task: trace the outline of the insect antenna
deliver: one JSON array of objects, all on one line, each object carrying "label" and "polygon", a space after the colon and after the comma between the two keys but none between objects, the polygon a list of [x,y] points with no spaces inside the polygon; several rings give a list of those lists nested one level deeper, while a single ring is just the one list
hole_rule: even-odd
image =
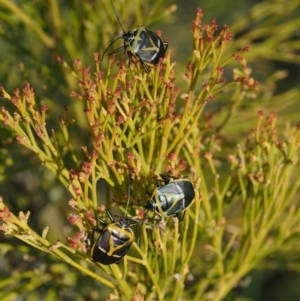
[{"label": "insect antenna", "polygon": [[[117,18],[119,24],[124,34],[125,33],[126,33],[123,27],[119,17],[117,13],[116,9],[112,0],[110,0],[111,3],[115,14]],[[122,35],[121,37],[119,37],[109,44],[109,45],[105,50],[102,55],[101,60],[102,61],[105,54],[110,47],[119,39],[123,39]],[[122,47],[118,50],[122,50],[123,49]]]},{"label": "insect antenna", "polygon": [[101,61],[103,61],[103,58],[108,49],[119,39],[122,39],[122,37],[120,37],[116,38],[113,42],[111,42],[107,48],[106,48],[101,57]]},{"label": "insect antenna", "polygon": [[112,0],[110,0],[110,1],[112,5],[116,16],[119,24],[123,32],[124,34],[125,32],[125,31],[122,25],[118,15],[115,7]]},{"label": "insect antenna", "polygon": [[127,211],[130,200],[130,173],[129,171],[128,178],[128,187],[127,196],[128,196],[125,212],[125,216],[127,213]]}]

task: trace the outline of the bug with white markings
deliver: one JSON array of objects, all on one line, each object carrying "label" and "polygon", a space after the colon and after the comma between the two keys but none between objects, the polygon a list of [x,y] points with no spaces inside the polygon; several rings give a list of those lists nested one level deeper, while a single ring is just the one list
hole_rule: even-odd
[{"label": "bug with white markings", "polygon": [[[102,230],[98,227],[94,227],[92,236],[93,242],[92,241],[91,256],[93,261],[98,262],[105,265],[108,265],[120,262],[128,252],[135,238],[134,234],[130,226],[137,224],[137,222],[128,218],[125,216],[120,218],[118,222],[115,221],[112,215],[109,210],[105,210],[112,223],[109,224],[97,217],[98,222],[102,225]],[[94,239],[96,231],[100,233],[100,235],[97,240]]]},{"label": "bug with white markings", "polygon": [[148,211],[153,211],[162,218],[162,216],[170,216],[177,217],[179,221],[183,221],[186,209],[191,205],[195,197],[195,193],[193,184],[189,180],[184,178],[180,179],[172,176],[160,174],[161,179],[156,180],[156,188],[153,192],[150,199],[144,206]]},{"label": "bug with white markings", "polygon": [[[105,265],[111,265],[109,264],[119,263],[129,251],[132,244],[135,239],[135,236],[131,228],[135,224],[139,223],[135,220],[128,218],[126,214],[122,217],[119,217],[119,221],[117,223],[109,210],[106,210],[106,214],[110,219],[112,223],[107,223],[103,220],[99,218],[96,219],[102,227],[95,226],[92,233],[91,252],[91,257],[94,262],[98,262]],[[130,183],[128,186],[128,198],[126,208],[126,213],[130,198]],[[101,235],[95,240],[95,233],[99,233]]]},{"label": "bug with white markings", "polygon": [[117,40],[122,39],[124,40],[124,45],[118,48],[109,54],[110,55],[117,53],[124,50],[124,54],[127,50],[129,60],[128,63],[128,68],[131,66],[132,56],[136,56],[139,59],[142,66],[146,73],[149,73],[149,69],[147,67],[145,63],[155,65],[159,62],[161,58],[164,58],[166,51],[168,47],[168,43],[162,41],[160,37],[154,32],[147,29],[143,27],[139,27],[131,31],[126,32],[123,27],[121,23],[112,0],[110,0],[119,24],[123,32],[122,36],[121,36],[116,39],[107,47],[102,56],[102,61],[104,56],[107,51]]}]

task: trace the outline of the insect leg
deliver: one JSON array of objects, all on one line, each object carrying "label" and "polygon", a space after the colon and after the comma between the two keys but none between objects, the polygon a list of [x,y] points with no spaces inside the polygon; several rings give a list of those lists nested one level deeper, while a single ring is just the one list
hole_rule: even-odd
[{"label": "insect leg", "polygon": [[94,237],[95,232],[100,233],[100,234],[104,231],[102,229],[97,226],[96,225],[93,229],[92,237],[93,235]]},{"label": "insect leg", "polygon": [[162,178],[166,185],[167,184],[169,183],[171,179],[176,180],[180,179],[179,178],[171,175],[168,175],[160,174],[161,179]]},{"label": "insect leg", "polygon": [[[123,37],[119,37],[116,39],[111,43],[109,45],[105,50],[102,55],[101,60],[102,61],[104,56],[107,51],[118,39],[122,38]],[[114,53],[116,52],[114,52],[110,54],[108,55],[110,55]]]},{"label": "insect leg", "polygon": [[160,186],[167,185],[170,181],[170,180],[169,176],[168,176],[161,174],[160,175],[162,179],[156,179],[156,181],[155,182],[157,187],[162,187]]},{"label": "insect leg", "polygon": [[128,68],[129,70],[132,62],[132,56],[131,52],[128,51]]},{"label": "insect leg", "polygon": [[139,55],[135,53],[135,54],[138,58],[139,59],[141,64],[143,68],[146,73],[149,73],[149,70],[142,59],[141,59]]},{"label": "insect leg", "polygon": [[168,43],[166,42],[163,43],[163,44],[165,47],[165,52],[166,52],[168,47]]},{"label": "insect leg", "polygon": [[126,48],[129,46],[125,45],[127,46],[122,46],[113,51],[114,52],[112,52],[108,54],[111,55],[119,52],[124,49],[125,49],[126,52]]},{"label": "insect leg", "polygon": [[184,219],[185,213],[187,211],[184,211],[182,215],[180,213],[176,213],[175,215],[181,223]]},{"label": "insect leg", "polygon": [[95,226],[93,229],[92,236],[88,238],[88,245],[90,245],[89,248],[94,244],[95,240],[95,234],[96,232],[100,234],[101,234],[103,233],[102,229],[98,228],[100,227]]},{"label": "insect leg", "polygon": [[145,72],[148,73],[149,73],[149,71],[144,62],[140,57],[139,59]]}]

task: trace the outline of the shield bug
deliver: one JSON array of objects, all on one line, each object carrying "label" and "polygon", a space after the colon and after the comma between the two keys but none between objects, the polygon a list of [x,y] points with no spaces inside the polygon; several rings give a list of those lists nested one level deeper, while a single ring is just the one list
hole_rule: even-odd
[{"label": "shield bug", "polygon": [[155,213],[160,215],[160,219],[163,216],[170,216],[177,217],[179,221],[183,220],[185,214],[185,210],[191,205],[195,197],[195,193],[193,185],[188,179],[183,178],[181,179],[167,175],[160,174],[161,179],[156,179],[156,188],[152,194],[150,199],[144,206],[147,210],[154,211]]},{"label": "shield bug", "polygon": [[[91,256],[93,261],[98,262],[105,265],[108,265],[120,262],[123,258],[128,252],[135,238],[134,234],[130,226],[136,225],[137,221],[134,220],[127,217],[126,214],[122,217],[120,217],[117,223],[109,210],[106,210],[106,214],[110,219],[112,223],[107,223],[103,220],[99,218],[96,219],[102,227],[94,227],[92,235],[91,252]],[[130,178],[128,181],[128,198],[125,212],[127,212],[127,208],[129,203],[130,197]],[[95,234],[96,232],[101,235],[95,240]]]},{"label": "shield bug", "polygon": [[119,24],[123,32],[122,36],[121,36],[116,39],[107,47],[102,56],[101,61],[107,51],[117,40],[122,39],[124,40],[124,44],[109,54],[110,55],[117,53],[124,49],[124,54],[127,50],[129,60],[128,63],[128,67],[129,69],[132,60],[132,56],[136,56],[139,60],[142,66],[146,73],[149,73],[149,69],[147,67],[145,63],[156,65],[160,59],[164,57],[168,47],[168,43],[162,41],[160,37],[156,33],[149,30],[143,27],[139,27],[131,31],[126,32],[123,27],[120,20],[112,0],[110,0]]},{"label": "shield bug", "polygon": [[[105,265],[108,265],[120,262],[123,258],[128,252],[132,243],[135,238],[131,226],[137,224],[137,222],[128,218],[125,216],[120,218],[117,223],[112,215],[109,210],[106,210],[106,214],[110,219],[112,223],[109,224],[97,217],[98,222],[102,225],[102,228],[94,227],[92,235],[92,239],[91,256],[93,261],[98,262]],[[95,232],[101,233],[97,240],[95,240]]]}]

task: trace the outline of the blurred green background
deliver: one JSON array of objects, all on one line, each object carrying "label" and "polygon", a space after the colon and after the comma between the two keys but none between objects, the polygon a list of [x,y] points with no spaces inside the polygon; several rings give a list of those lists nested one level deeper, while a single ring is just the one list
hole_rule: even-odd
[{"label": "blurred green background", "polygon": [[[125,29],[132,29],[141,24],[154,31],[158,29],[162,30],[162,38],[168,38],[172,61],[176,61],[177,83],[183,93],[186,86],[181,76],[184,72],[192,51],[191,23],[197,7],[203,8],[204,16],[204,23],[210,23],[212,18],[216,18],[220,30],[224,24],[230,25],[234,37],[228,55],[249,44],[251,50],[245,55],[254,77],[261,82],[262,92],[259,98],[242,105],[236,115],[227,126],[224,134],[230,133],[232,141],[238,143],[243,131],[249,131],[254,124],[257,110],[262,109],[268,112],[273,109],[279,116],[279,127],[288,122],[295,123],[300,117],[300,94],[299,89],[300,67],[299,41],[300,29],[300,5],[298,0],[274,1],[215,0],[205,1],[178,0],[156,1],[152,0],[141,2],[137,0],[121,1],[116,0],[115,4]],[[47,123],[50,129],[58,129],[57,117],[62,113],[64,105],[68,105],[77,122],[72,135],[80,137],[78,147],[84,146],[83,135],[78,135],[78,131],[84,133],[87,129],[80,102],[71,99],[70,94],[76,87],[76,80],[71,75],[69,68],[77,57],[82,61],[82,65],[93,65],[93,53],[98,51],[102,53],[108,44],[121,34],[109,0],[89,1],[10,1],[0,0],[0,84],[11,94],[16,87],[21,89],[25,82],[30,82],[40,103],[45,103],[49,107]],[[5,128],[0,127],[0,194],[15,214],[20,211],[31,211],[29,225],[40,233],[45,226],[52,225],[48,237],[54,241],[58,239],[64,241],[65,237],[74,234],[66,219],[71,210],[67,203],[70,196],[53,174],[43,168],[40,163],[30,151],[19,147],[12,136]],[[58,262],[53,258],[29,248],[16,239],[5,237],[0,231],[0,279],[7,279],[12,273],[16,276],[6,283],[5,290],[16,293],[9,300],[38,300],[43,296],[49,300],[100,300],[97,284],[87,277],[78,275],[72,268]],[[287,250],[267,260],[247,277],[243,281],[225,300],[290,301],[300,301],[299,250]],[[36,269],[38,282],[26,278],[26,270]],[[1,99],[1,106],[10,107],[8,101]],[[216,106],[226,100],[221,98],[212,105]],[[56,57],[61,57],[65,63],[58,61]],[[106,57],[102,68],[107,66]],[[123,59],[122,54],[118,54],[118,58]]]}]

